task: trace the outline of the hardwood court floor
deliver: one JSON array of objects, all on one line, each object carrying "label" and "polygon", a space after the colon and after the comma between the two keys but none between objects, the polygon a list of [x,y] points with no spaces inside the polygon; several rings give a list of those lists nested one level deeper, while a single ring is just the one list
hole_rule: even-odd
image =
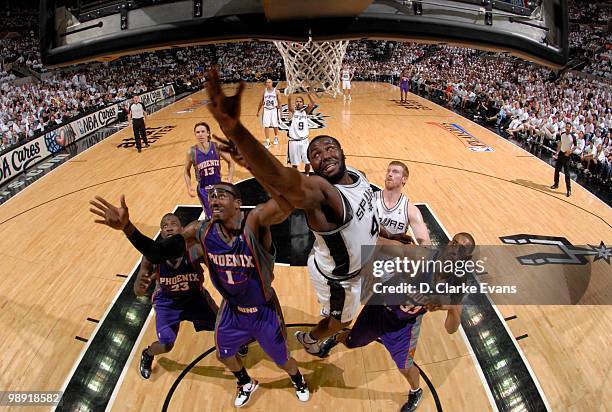
[{"label": "hardwood court floor", "polygon": [[[187,196],[181,168],[187,147],[193,143],[193,123],[207,120],[215,133],[221,133],[204,106],[205,92],[200,92],[151,115],[147,127],[173,126],[142,154],[117,146],[132,133],[126,128],[46,176],[0,207],[0,272],[4,286],[0,292],[0,345],[0,389],[5,390],[59,390],[85,344],[73,337],[89,338],[96,326],[85,318],[100,319],[125,280],[115,275],[129,273],[139,257],[121,234],[93,224],[87,203],[96,193],[114,201],[124,192],[135,223],[147,235],[154,235],[161,215],[179,204],[194,204],[198,201]],[[414,95],[415,109],[401,107],[391,100],[399,98],[397,88],[388,85],[356,83],[352,102],[322,98],[319,110],[328,126],[321,131],[339,138],[347,155],[347,163],[364,171],[372,182],[382,186],[387,163],[395,158],[406,161],[411,169],[406,191],[412,202],[427,202],[449,232],[470,231],[480,244],[500,245],[499,236],[523,233],[566,237],[573,245],[612,243],[612,210],[581,187],[574,185],[572,197],[548,189],[554,171],[538,159],[474,123]],[[612,391],[607,383],[612,367],[609,345],[612,326],[611,306],[507,306],[498,308],[503,316],[517,315],[508,325],[513,335],[529,334],[519,343],[554,410],[591,411],[609,408]],[[314,392],[309,405],[298,405],[286,376],[255,347],[245,363],[262,384],[249,410],[307,410],[397,411],[405,399],[406,385],[380,344],[352,351],[340,350],[324,361],[306,355],[291,337],[291,348]],[[432,381],[445,411],[476,411],[492,409],[470,352],[459,333],[449,336],[443,329],[444,314],[436,313],[426,315],[415,359]],[[114,400],[113,411],[160,410],[171,384],[186,365],[213,345],[211,333],[196,334],[188,324],[183,326],[174,351],[156,360],[153,377],[148,382],[139,378],[137,356],[132,360]],[[198,364],[178,386],[169,410],[228,410],[234,395],[234,379],[211,354]],[[275,285],[288,323],[316,323],[319,309],[304,268],[277,267]],[[262,139],[264,134],[255,115],[261,85],[248,85],[243,104],[243,122]],[[488,153],[471,152],[462,140],[430,122],[456,124],[496,151]],[[148,324],[137,351],[155,338],[154,322]],[[427,388],[421,411],[435,410],[434,399]],[[282,132],[280,145],[272,149],[275,154],[284,156],[287,136]],[[248,178],[247,172],[239,170],[236,179]],[[600,295],[610,301],[609,290]]]}]

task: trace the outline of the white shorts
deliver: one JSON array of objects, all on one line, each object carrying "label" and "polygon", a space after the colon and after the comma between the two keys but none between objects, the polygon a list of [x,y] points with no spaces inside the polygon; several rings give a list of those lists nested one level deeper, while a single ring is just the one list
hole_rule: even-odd
[{"label": "white shorts", "polygon": [[278,109],[274,108],[275,109],[265,109],[264,107],[263,114],[262,123],[264,128],[268,128],[272,127],[279,128]]},{"label": "white shorts", "polygon": [[347,80],[343,80],[342,83],[342,89],[345,90],[350,90],[351,88],[351,82]]},{"label": "white shorts", "polygon": [[318,301],[321,306],[321,313],[327,314],[343,323],[350,322],[356,318],[361,304],[360,300],[361,294],[361,276],[357,276],[345,281],[332,281],[324,277],[315,266],[314,261],[314,253],[308,258],[308,268],[311,282],[316,292]]},{"label": "white shorts", "polygon": [[301,163],[310,164],[307,155],[307,151],[310,139],[306,138],[298,141],[289,139],[288,146],[288,162],[293,166],[297,166]]}]

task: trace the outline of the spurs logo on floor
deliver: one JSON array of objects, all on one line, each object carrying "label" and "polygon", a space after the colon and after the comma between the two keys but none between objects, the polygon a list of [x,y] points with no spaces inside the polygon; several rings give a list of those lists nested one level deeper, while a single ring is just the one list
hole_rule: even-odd
[{"label": "spurs logo on floor", "polygon": [[593,262],[601,259],[605,261],[609,264],[612,257],[612,248],[606,246],[602,240],[599,245],[588,245],[588,247],[580,247],[572,245],[566,238],[524,234],[518,234],[516,235],[500,237],[501,241],[506,244],[527,245],[539,245],[556,247],[562,253],[535,253],[517,257],[517,259],[521,264],[535,266],[550,264],[584,265],[589,263],[589,256],[594,257]]},{"label": "spurs logo on floor", "polygon": [[[329,117],[317,112],[319,106],[315,104],[315,107],[310,115],[308,115],[308,123],[309,129],[320,129],[326,127],[326,123],[325,118]],[[279,127],[282,130],[288,131],[290,125],[291,119],[289,119],[289,113],[287,104],[283,104],[281,110],[281,117]]]},{"label": "spurs logo on floor", "polygon": [[[149,144],[153,144],[162,137],[174,129],[177,125],[167,125],[169,126],[153,127],[147,127],[146,129],[147,139]],[[130,138],[126,138],[116,147],[121,148],[130,148],[135,147],[136,144],[133,136],[128,137]]]},{"label": "spurs logo on floor", "polygon": [[404,100],[406,101],[393,100],[396,104],[410,110],[422,110],[431,111],[432,109],[420,103],[419,101],[411,99]]}]

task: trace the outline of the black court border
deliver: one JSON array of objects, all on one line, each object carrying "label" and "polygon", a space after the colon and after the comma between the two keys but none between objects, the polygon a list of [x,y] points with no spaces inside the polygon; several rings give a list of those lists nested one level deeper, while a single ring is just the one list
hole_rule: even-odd
[{"label": "black court border", "polygon": [[[473,351],[496,406],[499,411],[513,411],[517,405],[512,405],[513,396],[506,396],[504,392],[505,382],[509,381],[516,384],[516,391],[522,399],[525,410],[537,412],[548,411],[547,405],[540,390],[512,338],[487,295],[480,294],[466,296],[463,302],[463,310],[461,316],[461,326]],[[438,219],[427,204],[417,204],[430,233],[432,243],[438,245],[447,244],[450,240]],[[485,331],[489,332],[496,339],[500,354],[492,354],[483,338]],[[471,318],[477,314],[483,318],[480,322],[472,322]],[[501,359],[507,366],[501,369],[497,366]],[[515,339],[523,339],[529,335],[526,334]]]}]

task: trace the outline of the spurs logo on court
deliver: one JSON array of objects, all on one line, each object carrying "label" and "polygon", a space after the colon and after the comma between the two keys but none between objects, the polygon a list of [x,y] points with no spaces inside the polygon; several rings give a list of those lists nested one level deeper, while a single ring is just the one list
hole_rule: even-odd
[{"label": "spurs logo on court", "polygon": [[[325,118],[330,116],[325,116],[321,113],[317,113],[318,105],[315,105],[315,107],[310,115],[308,115],[308,123],[309,129],[320,129],[326,127],[326,123]],[[291,119],[289,119],[289,113],[287,104],[283,104],[281,110],[281,117],[279,127],[279,129],[288,131],[291,123]]]},{"label": "spurs logo on court", "polygon": [[410,99],[408,99],[402,102],[398,100],[394,100],[394,102],[398,105],[411,110],[422,110],[431,111],[432,109],[422,104],[416,100]]},{"label": "spurs logo on court", "polygon": [[584,265],[590,262],[586,257],[593,256],[595,261],[602,259],[609,264],[612,257],[612,248],[607,247],[602,240],[598,246],[588,245],[590,248],[574,246],[565,237],[554,237],[524,234],[518,234],[510,236],[500,237],[503,243],[507,244],[526,245],[544,245],[557,247],[561,252],[560,254],[550,253],[537,253],[516,257],[521,264],[536,266],[548,264]]},{"label": "spurs logo on court", "polygon": [[[146,129],[147,139],[149,144],[153,144],[163,136],[173,130],[177,126],[173,125],[167,125],[169,126],[153,127],[147,127]],[[121,143],[116,147],[121,148],[130,148],[135,146],[135,140],[133,136],[123,139]]]}]

